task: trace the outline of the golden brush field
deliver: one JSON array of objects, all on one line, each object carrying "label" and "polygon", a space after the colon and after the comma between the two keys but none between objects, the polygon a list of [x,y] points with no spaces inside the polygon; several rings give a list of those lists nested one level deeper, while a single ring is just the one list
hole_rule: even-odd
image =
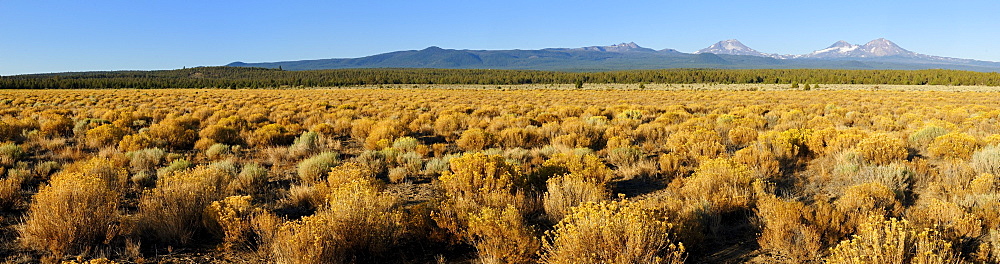
[{"label": "golden brush field", "polygon": [[222,90],[218,89],[138,90],[0,90],[0,256],[8,263],[539,263],[994,263],[1000,261],[1000,96],[997,87],[869,85],[820,85],[807,90],[781,85],[646,84],[588,85],[578,91],[571,85],[419,85],[356,86],[360,89]]}]

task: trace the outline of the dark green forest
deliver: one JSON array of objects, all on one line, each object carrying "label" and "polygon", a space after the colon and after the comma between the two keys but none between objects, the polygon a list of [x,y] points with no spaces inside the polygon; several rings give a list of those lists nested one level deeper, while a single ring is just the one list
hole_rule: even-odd
[{"label": "dark green forest", "polygon": [[975,85],[1000,86],[1000,74],[979,72],[951,70],[835,70],[813,69],[753,69],[747,70],[691,69],[641,70],[598,72],[568,72],[521,70],[457,69],[416,69],[412,68],[372,69],[347,69],[300,71],[285,71],[277,69],[238,67],[199,67],[175,70],[145,71],[83,72],[21,75],[0,77],[0,89],[64,89],[181,88],[274,88],[297,87],[336,87],[360,85],[397,84],[474,84],[497,85],[532,84],[566,84],[581,81],[587,83],[674,83],[679,84],[702,83],[737,84],[780,84],[803,83],[838,84],[955,85]]}]

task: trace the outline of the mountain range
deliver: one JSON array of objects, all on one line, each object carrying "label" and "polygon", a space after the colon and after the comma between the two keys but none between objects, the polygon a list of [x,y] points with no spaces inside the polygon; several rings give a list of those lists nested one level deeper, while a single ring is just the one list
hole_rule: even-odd
[{"label": "mountain range", "polygon": [[552,48],[536,50],[466,50],[444,49],[432,46],[421,50],[398,51],[364,57],[252,63],[234,62],[226,66],[277,68],[288,70],[304,70],[358,68],[442,68],[465,69],[517,69],[571,71],[593,71],[676,68],[761,69],[782,69],[805,68],[828,69],[899,69],[904,70],[927,69],[948,69],[993,72],[1000,72],[1000,62],[994,62],[943,57],[921,54],[909,51],[884,38],[880,38],[861,45],[839,41],[828,47],[807,54],[787,55],[759,52],[734,39],[721,41],[693,53],[685,53],[672,49],[656,50],[639,46],[634,42],[605,46],[593,46],[577,48]]}]

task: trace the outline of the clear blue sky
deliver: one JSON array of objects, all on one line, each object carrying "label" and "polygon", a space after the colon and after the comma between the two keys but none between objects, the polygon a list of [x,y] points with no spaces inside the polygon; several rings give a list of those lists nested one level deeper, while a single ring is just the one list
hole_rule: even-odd
[{"label": "clear blue sky", "polygon": [[734,38],[759,51],[784,54],[801,54],[824,48],[840,39],[859,45],[876,38],[884,37],[911,51],[932,55],[1000,61],[1000,1],[881,1],[877,0],[779,1],[476,1],[431,0],[427,1],[250,1],[73,0],[0,0],[0,75],[49,72],[140,69],[172,69],[184,67],[222,65],[235,61],[253,62],[358,57],[393,51],[421,49],[430,46],[458,49],[530,49],[603,45],[633,41],[642,46],[656,49],[671,48],[691,53],[721,40]]}]

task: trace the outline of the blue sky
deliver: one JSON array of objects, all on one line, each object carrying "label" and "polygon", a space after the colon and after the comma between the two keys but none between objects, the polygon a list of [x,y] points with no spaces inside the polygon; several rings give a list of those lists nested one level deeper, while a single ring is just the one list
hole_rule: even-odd
[{"label": "blue sky", "polygon": [[219,1],[101,0],[82,1],[54,0],[0,0],[0,75],[65,71],[174,69],[184,67],[222,65],[235,61],[252,62],[357,57],[393,51],[421,49],[430,46],[459,49],[530,49],[603,45],[634,41],[642,46],[656,49],[671,48],[690,53],[722,40],[735,38],[758,51],[785,54],[801,54],[824,48],[840,39],[859,45],[882,36],[911,51],[932,55],[1000,61],[1000,1],[865,1],[843,0],[813,1],[466,1],[441,0],[421,1]]}]

